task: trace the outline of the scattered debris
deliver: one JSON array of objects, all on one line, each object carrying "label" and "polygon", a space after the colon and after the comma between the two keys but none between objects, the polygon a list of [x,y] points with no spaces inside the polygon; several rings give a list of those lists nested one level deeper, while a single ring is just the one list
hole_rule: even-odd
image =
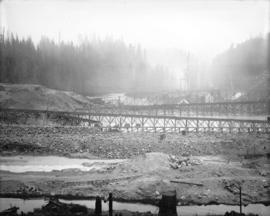
[{"label": "scattered debris", "polygon": [[239,194],[239,183],[233,181],[229,181],[225,179],[223,180],[224,188],[226,189],[230,192],[234,194]]},{"label": "scattered debris", "polygon": [[[245,216],[247,215],[243,213],[234,212],[236,211],[230,211],[232,212],[227,212],[223,215],[226,216]],[[249,214],[247,216],[259,216],[256,214]]]},{"label": "scattered debris", "polygon": [[88,213],[88,209],[84,206],[76,204],[68,204],[60,202],[57,198],[50,198],[48,204],[43,207],[42,207],[41,211],[43,212],[50,213],[50,215],[72,215],[77,215],[77,216],[81,215],[85,215]]},{"label": "scattered debris", "polygon": [[17,210],[20,208],[16,207],[12,207],[10,208],[5,210],[1,212],[0,211],[0,216],[17,216],[18,214],[17,215]]},{"label": "scattered debris", "polygon": [[21,194],[33,194],[31,195],[35,194],[37,195],[40,194],[44,193],[42,191],[42,190],[37,187],[33,186],[25,185],[23,186],[21,186],[16,192],[16,193]]}]

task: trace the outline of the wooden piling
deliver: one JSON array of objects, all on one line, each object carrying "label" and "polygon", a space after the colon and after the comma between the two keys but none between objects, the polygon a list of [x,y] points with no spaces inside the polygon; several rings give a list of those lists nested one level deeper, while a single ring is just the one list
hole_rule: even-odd
[{"label": "wooden piling", "polygon": [[170,193],[164,194],[163,193],[162,198],[159,203],[159,211],[158,216],[177,216],[177,207],[176,209],[177,203],[176,193],[174,190],[174,193]]},{"label": "wooden piling", "polygon": [[239,190],[240,200],[240,215],[242,215],[242,190],[241,186],[239,186]]},{"label": "wooden piling", "polygon": [[101,216],[102,214],[102,201],[100,197],[98,196],[96,197],[95,208],[95,216]]},{"label": "wooden piling", "polygon": [[109,216],[113,216],[113,198],[112,193],[109,193],[109,199],[108,197],[109,205]]}]

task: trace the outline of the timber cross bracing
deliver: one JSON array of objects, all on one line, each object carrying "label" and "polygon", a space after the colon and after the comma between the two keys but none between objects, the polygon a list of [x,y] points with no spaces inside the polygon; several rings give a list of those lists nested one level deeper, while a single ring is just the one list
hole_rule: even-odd
[{"label": "timber cross bracing", "polygon": [[87,110],[77,110],[80,111],[86,111],[98,113],[121,114],[149,115],[155,115],[178,116],[237,116],[241,116],[270,115],[270,101],[247,101],[245,102],[232,102],[210,103],[203,103],[181,104],[153,105],[131,106],[127,105],[119,106],[107,106],[109,105],[92,107]]},{"label": "timber cross bracing", "polygon": [[184,117],[166,116],[137,115],[125,115],[94,113],[88,113],[88,118],[82,114],[80,118],[85,118],[97,121],[100,121],[102,128],[107,129],[116,128],[121,130],[134,131],[166,132],[179,132],[183,130],[193,132],[249,132],[253,132],[270,133],[270,123],[266,121],[262,120],[247,120],[231,119],[209,118]]},{"label": "timber cross bracing", "polygon": [[183,131],[198,132],[228,132],[233,133],[242,132],[255,133],[253,132],[266,133],[270,133],[270,122],[265,120],[252,120],[219,118],[185,117],[162,115],[157,115],[119,114],[95,112],[67,112],[39,110],[26,110],[0,109],[1,114],[0,119],[3,122],[7,116],[13,116],[13,118],[29,115],[46,115],[46,117],[51,117],[56,118],[60,121],[67,119],[76,125],[87,126],[93,126],[101,128],[104,130],[109,130],[114,129],[126,131],[138,131],[161,132],[179,132]]}]

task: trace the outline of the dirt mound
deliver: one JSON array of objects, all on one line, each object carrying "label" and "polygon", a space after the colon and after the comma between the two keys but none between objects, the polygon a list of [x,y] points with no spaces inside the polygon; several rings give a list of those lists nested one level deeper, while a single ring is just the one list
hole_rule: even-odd
[{"label": "dirt mound", "polygon": [[132,159],[131,159],[124,163],[120,165],[120,169],[122,173],[125,173],[130,171],[138,173],[145,173],[162,171],[171,169],[170,168],[170,164],[169,157],[167,154],[158,152],[154,152],[150,153],[146,153],[145,155],[141,155]]},{"label": "dirt mound", "polygon": [[81,95],[77,94],[73,92],[50,89],[40,85],[26,84],[8,84],[0,83],[0,107],[3,108],[26,109],[54,110],[59,111],[63,110],[64,111],[69,111],[82,108],[90,104],[89,99]]},{"label": "dirt mound", "polygon": [[138,173],[161,173],[165,171],[167,171],[171,169],[179,169],[183,167],[190,166],[198,165],[202,163],[198,160],[192,159],[188,157],[177,157],[173,155],[169,155],[165,153],[155,152],[150,152],[152,153],[147,153],[128,160],[119,166],[120,170],[118,169],[121,173],[133,172]]}]

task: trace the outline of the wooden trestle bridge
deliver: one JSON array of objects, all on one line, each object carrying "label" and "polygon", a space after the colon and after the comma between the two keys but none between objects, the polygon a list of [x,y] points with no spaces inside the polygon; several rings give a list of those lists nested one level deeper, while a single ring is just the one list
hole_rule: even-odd
[{"label": "wooden trestle bridge", "polygon": [[[270,101],[246,101],[244,102],[230,102],[208,103],[202,103],[180,104],[175,104],[153,105],[140,105],[142,106],[135,105],[113,106],[107,106],[89,107],[88,111],[93,112],[99,112],[111,114],[124,114],[133,115],[131,114],[140,115],[157,115],[180,116],[240,116],[255,116],[262,115],[266,116],[270,115]],[[80,111],[85,111],[84,109]]]},{"label": "wooden trestle bridge", "polygon": [[[104,131],[132,131],[165,132],[179,132],[183,131],[190,132],[218,132],[239,133],[243,132],[250,133],[270,133],[270,121],[268,120],[228,118],[212,117],[197,117],[184,116],[180,114],[179,107],[171,109],[165,109],[165,106],[157,106],[152,110],[153,106],[138,107],[137,109],[133,106],[118,107],[100,107],[93,109],[85,110],[69,112],[41,110],[29,110],[7,109],[0,109],[0,121],[3,122],[8,119],[12,119],[15,121],[19,118],[26,118],[30,116],[35,117],[42,116],[66,124],[68,121],[68,125],[76,125],[99,128]],[[269,103],[264,103],[256,105],[250,103],[238,104],[224,104],[223,102],[224,107],[235,109],[233,106],[252,106],[246,110],[252,114],[262,114],[266,116],[269,115]],[[197,103],[198,110],[209,110],[211,105],[207,104],[203,104],[201,108]],[[194,105],[190,105],[189,110],[194,109]],[[180,109],[183,110],[188,106],[184,105],[185,108],[181,107]],[[221,114],[225,109],[221,108]],[[222,106],[222,102],[220,104],[216,106]]]}]

